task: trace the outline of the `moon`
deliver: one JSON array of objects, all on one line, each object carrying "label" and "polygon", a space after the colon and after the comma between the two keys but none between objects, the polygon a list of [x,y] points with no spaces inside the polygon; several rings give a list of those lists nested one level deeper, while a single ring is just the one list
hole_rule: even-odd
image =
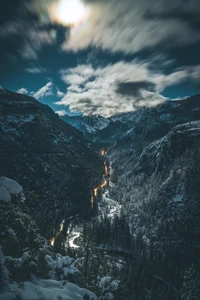
[{"label": "moon", "polygon": [[87,9],[85,5],[80,1],[82,0],[60,0],[58,4],[57,5],[57,17],[60,23],[61,23],[65,25],[75,25],[84,21],[87,16]]}]

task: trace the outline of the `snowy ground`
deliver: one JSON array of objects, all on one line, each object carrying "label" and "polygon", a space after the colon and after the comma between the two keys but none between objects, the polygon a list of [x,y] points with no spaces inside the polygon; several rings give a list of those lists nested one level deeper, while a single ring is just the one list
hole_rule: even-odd
[{"label": "snowy ground", "polygon": [[72,236],[69,240],[69,247],[73,249],[76,249],[80,247],[81,246],[77,246],[74,242],[76,239],[80,237],[81,233],[79,232],[73,231],[72,234]]},{"label": "snowy ground", "polygon": [[[55,299],[70,300],[97,299],[95,294],[85,289],[80,288],[76,285],[71,283],[67,283],[63,286],[60,282],[53,280],[47,280],[37,279],[30,282],[24,282],[22,287],[16,283],[11,285],[11,291],[0,294],[0,300],[14,300],[18,299],[27,300],[57,300]],[[18,298],[15,298],[17,294]]]},{"label": "snowy ground", "polygon": [[67,233],[67,239],[65,245],[66,250],[67,248],[76,249],[80,248],[81,247],[76,244],[76,240],[82,235],[83,229],[83,224],[79,223],[79,224],[74,225],[74,223],[71,223],[69,226]]},{"label": "snowy ground", "polygon": [[[110,181],[109,182],[109,187],[103,192],[102,199],[98,204],[99,212],[100,215],[106,216],[110,218],[112,218],[116,215],[119,216],[121,211],[122,205],[121,205],[116,201],[110,197],[110,192],[109,192],[114,186],[115,188],[115,184]],[[109,167],[109,172],[111,176],[113,172],[112,163],[113,162],[110,162]]]},{"label": "snowy ground", "polygon": [[[98,217],[103,216],[101,215],[106,216],[110,218],[112,218],[116,215],[120,215],[122,205],[110,198],[109,189],[112,188],[113,184],[111,182],[108,188],[104,191],[102,195],[102,199],[98,202]],[[81,223],[79,224],[74,225],[73,221],[69,226],[69,228],[67,234],[67,239],[65,245],[66,250],[68,247],[72,249],[77,249],[81,247],[75,243],[82,234],[83,230],[83,226]]]},{"label": "snowy ground", "polygon": [[[117,202],[115,200],[110,198],[109,189],[105,191],[102,196],[102,200],[99,202],[98,206],[99,210],[99,214],[104,216],[108,216],[108,217],[112,218],[116,215],[120,216],[121,208],[122,206]],[[108,187],[111,188],[111,185]]]}]

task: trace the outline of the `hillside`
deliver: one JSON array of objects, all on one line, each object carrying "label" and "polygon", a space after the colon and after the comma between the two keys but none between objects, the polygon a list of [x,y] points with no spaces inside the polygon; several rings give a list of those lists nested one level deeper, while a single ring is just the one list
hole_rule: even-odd
[{"label": "hillside", "polygon": [[80,265],[73,258],[56,253],[54,249],[50,244],[39,232],[39,228],[29,215],[23,213],[22,208],[25,202],[29,200],[24,197],[23,188],[15,181],[6,177],[0,177],[0,233],[1,237],[0,254],[0,300],[14,300],[18,299],[31,300],[41,300],[45,299],[48,300],[61,299],[66,300],[77,299],[88,299],[92,300],[97,299],[95,294],[83,288],[81,288],[73,283],[79,272],[77,268]]},{"label": "hillside", "polygon": [[[133,264],[131,276],[135,285],[135,290],[137,299],[198,299],[200,284],[200,272],[199,265],[200,261],[199,250],[200,226],[199,216],[200,212],[199,196],[200,178],[200,154],[199,150],[200,142],[200,122],[198,121],[175,126],[167,135],[145,147],[139,159],[132,165],[132,169],[119,177],[117,188],[114,193],[116,198],[122,206],[123,214],[128,222],[132,238],[132,242],[130,250],[134,255],[136,259]],[[148,298],[147,289],[150,293]]]},{"label": "hillside", "polygon": [[93,188],[102,176],[103,168],[103,163],[84,138],[81,133],[71,126],[64,122],[46,105],[41,104],[33,98],[23,95],[14,93],[9,91],[1,90],[0,93],[0,156],[1,174],[20,182],[25,188],[24,192],[28,199],[24,211],[32,216],[40,228],[41,233],[48,238],[52,236],[53,229],[58,229],[61,221],[65,217],[80,213],[84,216],[91,215],[91,206],[90,201]]}]

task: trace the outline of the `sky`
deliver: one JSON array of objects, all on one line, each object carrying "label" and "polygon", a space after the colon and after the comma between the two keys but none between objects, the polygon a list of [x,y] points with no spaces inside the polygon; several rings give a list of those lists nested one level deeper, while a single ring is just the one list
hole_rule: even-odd
[{"label": "sky", "polygon": [[182,99],[200,92],[200,9],[199,0],[51,0],[1,0],[0,7],[0,85],[4,88],[33,96],[38,100],[50,106],[60,115],[81,113],[85,115],[101,115],[105,117],[121,113],[133,111],[145,107],[152,107],[172,99]]}]

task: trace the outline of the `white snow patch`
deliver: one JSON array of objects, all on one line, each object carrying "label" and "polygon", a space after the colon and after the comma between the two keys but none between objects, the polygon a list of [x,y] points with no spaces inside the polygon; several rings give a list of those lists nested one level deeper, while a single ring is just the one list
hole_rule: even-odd
[{"label": "white snow patch", "polygon": [[80,238],[81,233],[79,232],[75,232],[77,231],[73,232],[73,236],[69,239],[69,244],[70,248],[77,249],[81,247],[79,245],[78,247],[75,243],[74,245],[75,238],[76,240],[79,236]]},{"label": "white snow patch", "polygon": [[92,127],[88,125],[85,125],[85,127],[87,131],[87,132],[91,133],[95,133],[96,131],[97,130]]},{"label": "white snow patch", "polygon": [[181,202],[183,198],[183,195],[179,194],[175,195],[171,201],[174,202]]},{"label": "white snow patch", "polygon": [[167,113],[165,114],[160,115],[160,119],[163,120],[168,120],[173,116],[171,114]]},{"label": "white snow patch", "polygon": [[26,114],[28,115],[8,115],[7,118],[7,122],[10,123],[15,123],[19,125],[23,123],[28,123],[33,121],[35,116],[30,114]]},{"label": "white snow patch", "polygon": [[68,256],[63,256],[60,254],[56,254],[56,260],[54,260],[48,255],[45,256],[45,260],[47,263],[47,264],[52,271],[52,276],[54,279],[55,275],[55,271],[57,270],[61,270],[63,271],[63,275],[66,276],[69,274],[73,274],[79,272],[79,271],[74,265],[74,259],[73,259]]},{"label": "white snow patch", "polygon": [[16,295],[10,292],[5,292],[7,293],[0,294],[0,300],[16,300]]},{"label": "white snow patch", "polygon": [[11,196],[7,189],[1,186],[0,187],[0,201],[6,202],[10,202],[11,200]]},{"label": "white snow patch", "polygon": [[102,296],[105,295],[105,292],[109,292],[106,296],[110,294],[110,297],[107,299],[113,299],[112,296],[113,296],[110,292],[110,291],[114,291],[118,288],[119,282],[120,281],[112,280],[113,279],[109,276],[106,276],[102,277],[99,283],[99,286],[101,290],[101,294]]},{"label": "white snow patch", "polygon": [[112,219],[115,215],[117,215],[119,216],[121,212],[122,205],[121,205],[116,201],[110,198],[109,191],[105,191],[102,196],[102,200],[99,202],[98,207],[101,215],[106,216]]},{"label": "white snow patch", "polygon": [[15,181],[6,177],[0,177],[0,187],[4,187],[6,190],[12,194],[18,194],[22,192],[22,187]]},{"label": "white snow patch", "polygon": [[97,300],[97,296],[93,293],[85,289],[83,289],[72,283],[67,283],[63,286],[60,282],[53,280],[40,280],[38,279],[31,282],[24,282],[23,287],[22,287],[17,284],[11,284],[11,288],[13,293],[6,293],[0,296],[2,300],[14,300],[15,298],[10,297],[14,294],[19,294],[22,300],[55,300],[59,299],[66,300],[83,300],[86,294],[89,298],[87,299],[93,300]]}]

